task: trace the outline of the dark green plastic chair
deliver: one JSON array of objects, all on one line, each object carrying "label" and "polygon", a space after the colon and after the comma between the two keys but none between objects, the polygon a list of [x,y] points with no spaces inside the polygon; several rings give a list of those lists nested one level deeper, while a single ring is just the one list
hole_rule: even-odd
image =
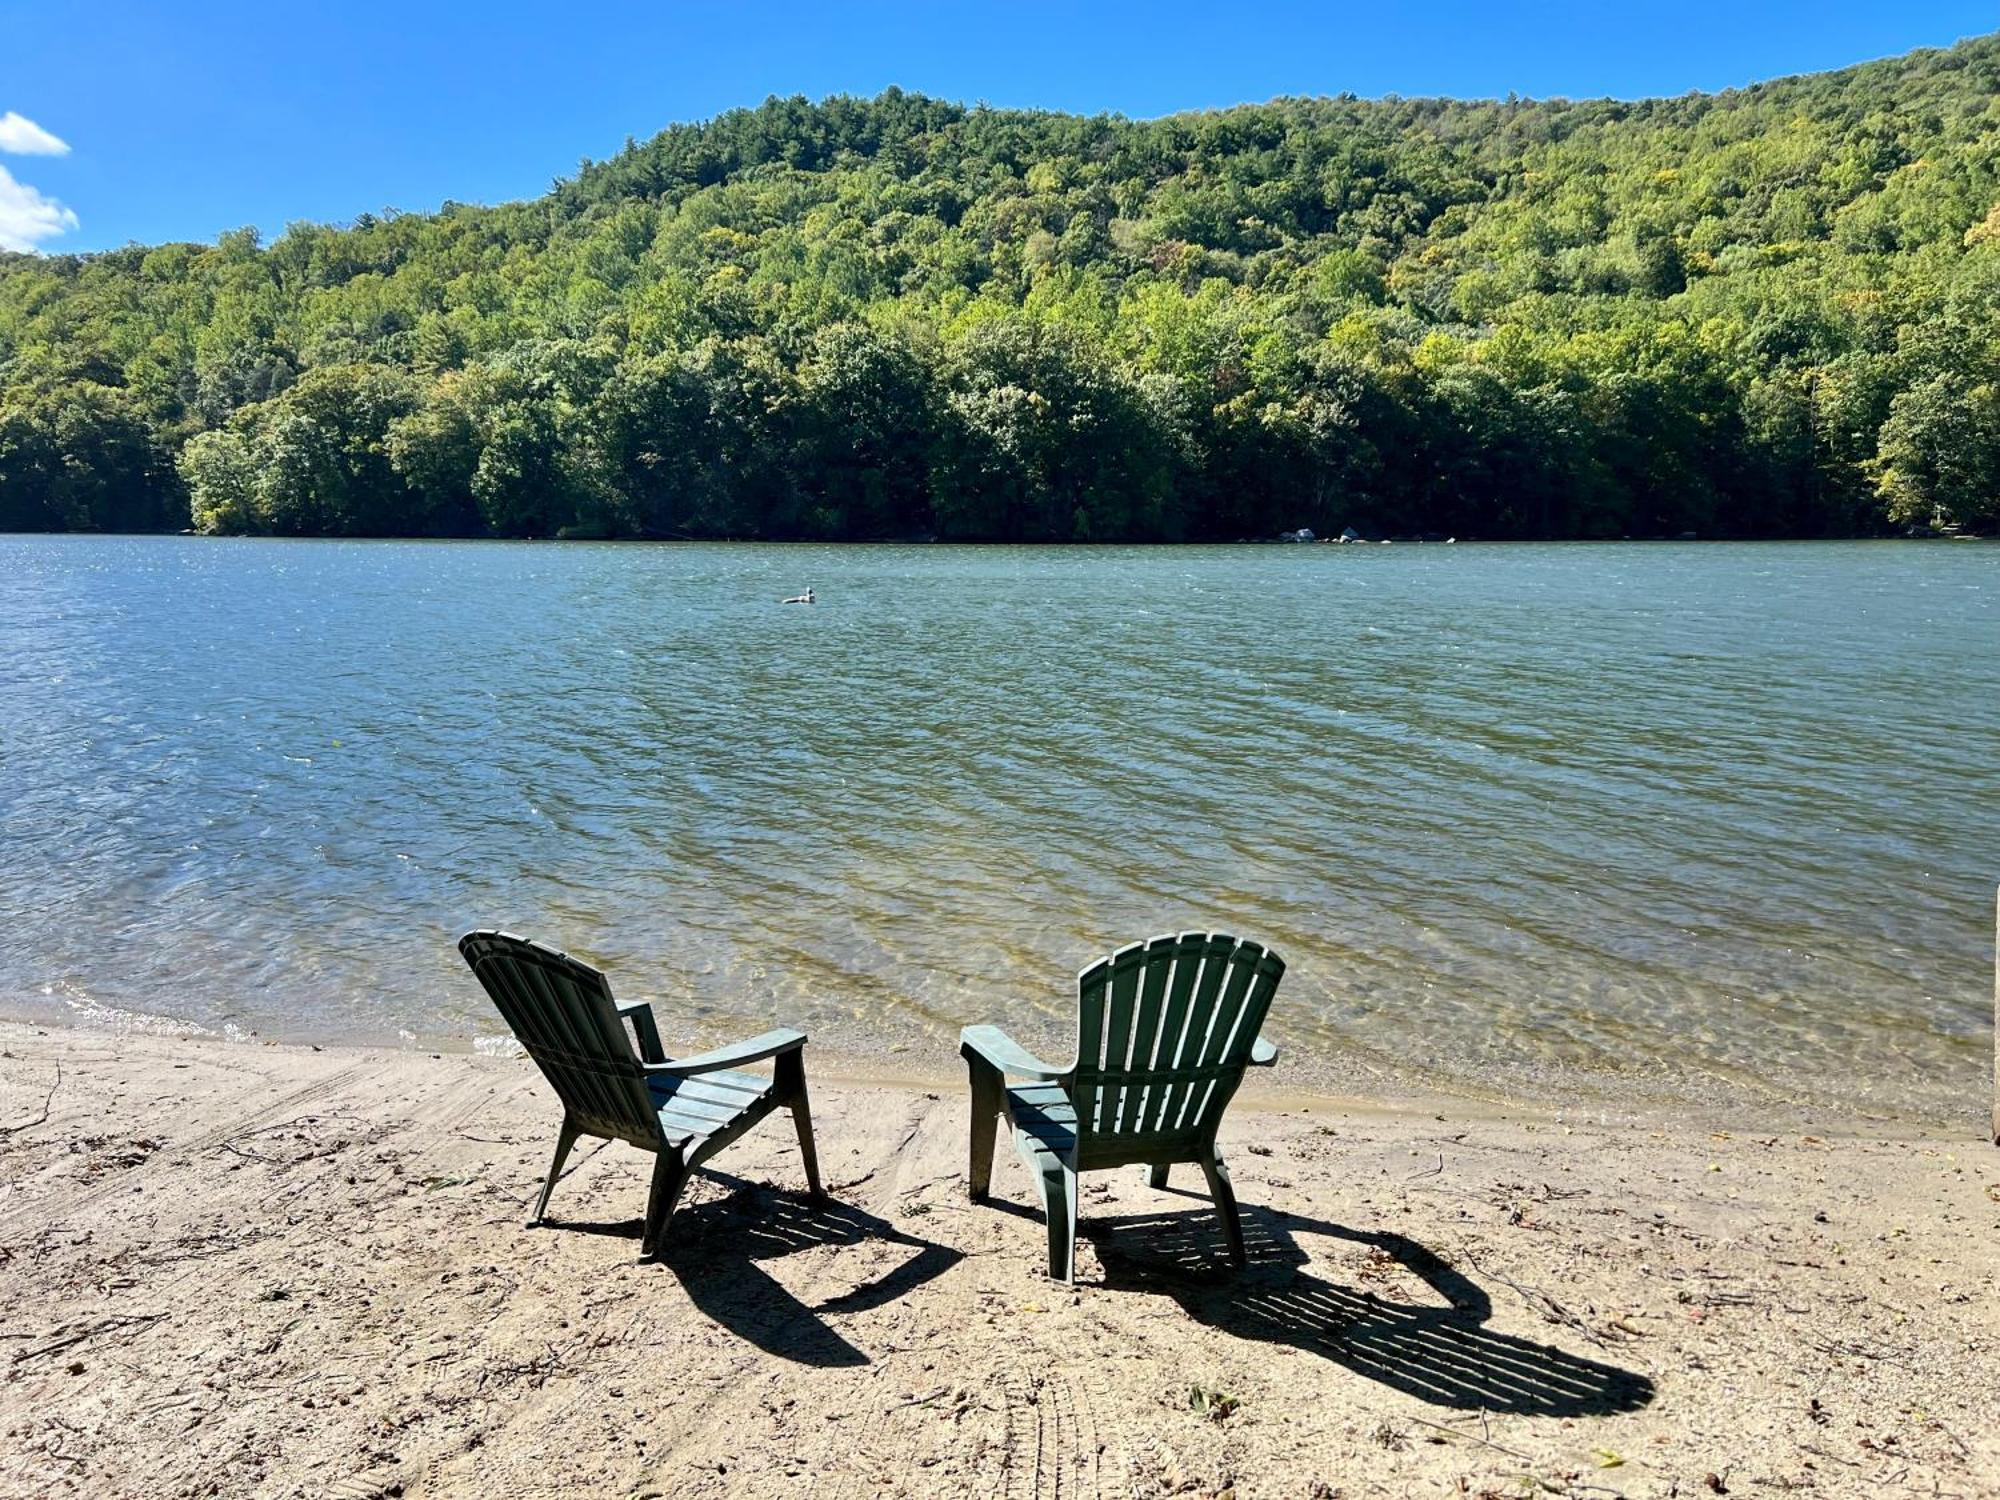
[{"label": "dark green plastic chair", "polygon": [[[1262,946],[1221,934],[1182,933],[1131,945],[1084,969],[1078,976],[1078,1046],[1074,1062],[1060,1067],[1033,1057],[996,1026],[966,1027],[960,1036],[973,1096],[968,1190],[975,1202],[988,1196],[998,1118],[1005,1114],[1022,1159],[1036,1175],[1047,1219],[1050,1276],[1073,1283],[1078,1173],[1133,1163],[1150,1164],[1152,1186],[1165,1187],[1172,1163],[1198,1163],[1205,1176],[1235,1264],[1245,1263],[1245,1249],[1232,1185],[1215,1143],[1220,1121],[1248,1066],[1274,1064],[1278,1050],[1258,1036],[1286,966]],[[1031,1081],[1010,1087],[1009,1075]]]},{"label": "dark green plastic chair", "polygon": [[[616,1004],[604,973],[553,948],[503,932],[482,929],[461,937],[457,947],[513,1032],[559,1095],[566,1113],[533,1223],[542,1223],[553,1187],[579,1135],[618,1139],[657,1154],[642,1240],[642,1254],[657,1256],[670,1218],[692,1171],[782,1105],[793,1112],[810,1193],[821,1195],[802,1054],[807,1037],[798,1030],[778,1029],[741,1043],[668,1061],[649,1003]],[[732,1070],[773,1058],[775,1075],[769,1079]],[[624,1026],[629,1020],[638,1038],[638,1056]]]}]

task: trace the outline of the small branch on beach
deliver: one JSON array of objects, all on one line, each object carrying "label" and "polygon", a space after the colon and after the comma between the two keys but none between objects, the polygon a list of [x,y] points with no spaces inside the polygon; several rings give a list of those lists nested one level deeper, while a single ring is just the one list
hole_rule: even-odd
[{"label": "small branch on beach", "polygon": [[1908,1350],[1893,1350],[1885,1346],[1870,1347],[1853,1340],[1822,1338],[1809,1335],[1806,1340],[1807,1345],[1823,1355],[1838,1359],[1864,1359],[1899,1365],[1908,1365]]},{"label": "small branch on beach", "polygon": [[37,1347],[15,1353],[11,1362],[18,1364],[30,1359],[61,1351],[115,1329],[149,1324],[168,1318],[167,1312],[139,1315],[129,1315],[110,1318],[65,1337]]},{"label": "small branch on beach", "polygon": [[245,1150],[227,1141],[219,1142],[218,1148],[244,1160],[269,1165],[277,1164],[280,1159]]},{"label": "small branch on beach", "polygon": [[62,1076],[60,1058],[55,1060],[55,1077],[46,1095],[39,1115],[33,1119],[16,1125],[0,1126],[0,1138],[39,1126],[49,1118],[53,1097],[60,1087]]},{"label": "small branch on beach", "polygon": [[[559,1182],[568,1178],[602,1151],[611,1141],[607,1139],[599,1143],[579,1159],[569,1164],[558,1179]],[[523,1207],[540,1192],[542,1188],[538,1185],[530,1187],[528,1191],[515,1200],[518,1207]]]},{"label": "small branch on beach", "polygon": [[1526,1285],[1498,1271],[1481,1266],[1462,1238],[1459,1245],[1465,1261],[1477,1274],[1489,1277],[1510,1288],[1532,1305],[1538,1305],[1551,1320],[1571,1328],[1600,1348],[1609,1348],[1605,1339],[1579,1316],[1568,1309],[1547,1293]]},{"label": "small branch on beach", "polygon": [[[930,1111],[919,1108],[902,1138],[888,1153],[883,1165],[892,1164],[915,1138]],[[870,1181],[880,1173],[882,1165],[870,1169],[858,1177],[833,1185],[832,1190],[837,1193],[849,1191]]]},{"label": "small branch on beach", "polygon": [[192,1404],[206,1394],[203,1390],[197,1389],[192,1391],[178,1392],[149,1404],[141,1409],[144,1414],[151,1415],[162,1411],[174,1409]]},{"label": "small branch on beach", "polygon": [[1489,1438],[1447,1425],[1416,1416],[1408,1416],[1407,1419],[1457,1438],[1480,1445],[1521,1461],[1532,1464],[1534,1460],[1526,1454],[1493,1441]]},{"label": "small branch on beach", "polygon": [[1427,1168],[1411,1175],[1404,1180],[1409,1181],[1415,1181],[1427,1177],[1440,1175],[1444,1168],[1445,1161],[1444,1154],[1439,1152],[1436,1167]]}]

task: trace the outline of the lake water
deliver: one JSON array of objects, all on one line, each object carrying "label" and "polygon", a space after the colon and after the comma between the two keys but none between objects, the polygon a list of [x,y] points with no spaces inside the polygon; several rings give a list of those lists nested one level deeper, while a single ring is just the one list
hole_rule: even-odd
[{"label": "lake water", "polygon": [[[1899,543],[1066,549],[314,542],[0,536],[0,1003],[16,1013],[283,1037],[477,1045],[500,1027],[451,947],[461,929],[502,924],[607,964],[622,997],[659,999],[671,1042],[777,1016],[834,1042],[950,1058],[960,1022],[1004,1018],[1054,1048],[1079,966],[1120,943],[1174,928],[1217,928],[1268,941],[1291,964],[1272,1024],[1299,1077],[1378,1086],[1417,1081],[1979,1121],[1984,1108],[2000,797],[2000,545]],[[776,603],[811,583],[817,606]]]}]

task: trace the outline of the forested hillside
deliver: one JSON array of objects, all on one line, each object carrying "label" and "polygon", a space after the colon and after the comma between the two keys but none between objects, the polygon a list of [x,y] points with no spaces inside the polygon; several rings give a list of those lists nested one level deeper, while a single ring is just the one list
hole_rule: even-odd
[{"label": "forested hillside", "polygon": [[2000,528],[2000,37],[1736,92],[1635,103],[1309,99],[1145,121],[966,108],[893,91],[876,99],[778,100],[636,143],[527,203],[362,217],[353,224],[69,257],[0,256],[0,529],[173,528],[258,534],[1233,539],[1298,526],[1487,537],[1856,534],[1935,523]]}]

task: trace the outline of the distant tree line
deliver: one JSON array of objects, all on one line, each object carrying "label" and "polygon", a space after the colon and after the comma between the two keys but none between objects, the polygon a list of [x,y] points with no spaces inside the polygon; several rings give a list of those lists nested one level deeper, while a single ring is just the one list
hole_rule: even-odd
[{"label": "distant tree line", "polygon": [[2000,526],[2000,37],[1713,96],[1629,103],[1300,100],[1146,122],[965,108],[891,90],[877,99],[779,100],[630,145],[531,202],[295,227],[266,247],[254,235],[68,257],[0,256],[0,529],[197,530],[287,535],[1065,539],[1231,539],[1293,528],[1512,537],[1851,535],[1917,526]]}]

